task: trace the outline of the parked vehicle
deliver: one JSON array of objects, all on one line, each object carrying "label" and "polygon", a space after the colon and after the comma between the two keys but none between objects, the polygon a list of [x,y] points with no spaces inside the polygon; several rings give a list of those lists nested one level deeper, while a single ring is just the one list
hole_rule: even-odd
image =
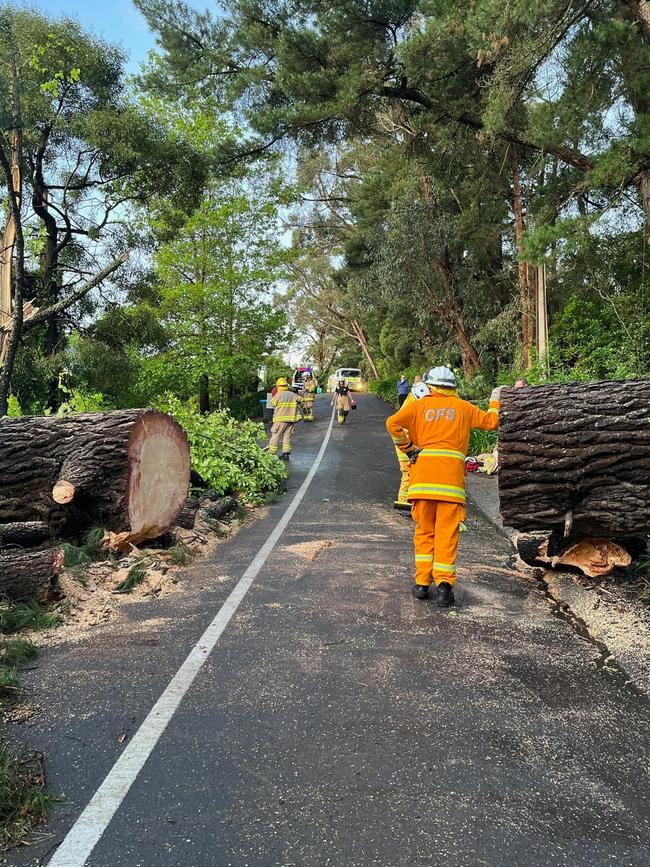
[{"label": "parked vehicle", "polygon": [[340,368],[328,378],[327,389],[330,393],[334,391],[340,379],[345,379],[351,391],[358,392],[362,392],[367,390],[367,384],[363,378],[360,369],[352,368]]},{"label": "parked vehicle", "polygon": [[291,383],[291,389],[298,394],[302,394],[304,390],[304,381],[311,376],[313,376],[313,368],[306,366],[302,366],[295,369],[294,372]]}]

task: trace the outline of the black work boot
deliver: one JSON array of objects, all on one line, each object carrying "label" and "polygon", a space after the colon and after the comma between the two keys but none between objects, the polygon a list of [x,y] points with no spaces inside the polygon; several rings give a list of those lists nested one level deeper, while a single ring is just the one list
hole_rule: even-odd
[{"label": "black work boot", "polygon": [[280,459],[283,461],[287,462],[290,460],[290,456],[289,453],[283,453],[280,455]]},{"label": "black work boot", "polygon": [[422,585],[415,583],[412,588],[412,592],[415,598],[419,600],[425,600],[429,598],[429,587],[425,585]]},{"label": "black work boot", "polygon": [[449,607],[454,605],[455,600],[451,584],[444,581],[437,586],[437,593],[436,602],[439,607]]}]

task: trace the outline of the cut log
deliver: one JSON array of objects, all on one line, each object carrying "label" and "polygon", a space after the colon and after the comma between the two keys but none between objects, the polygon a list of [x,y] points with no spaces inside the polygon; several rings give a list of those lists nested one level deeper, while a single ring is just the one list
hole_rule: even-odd
[{"label": "cut log", "polygon": [[0,552],[0,595],[4,600],[17,601],[44,596],[50,587],[53,579],[63,566],[63,552],[60,548],[49,547],[41,550],[25,550],[18,548],[3,548]]},{"label": "cut log", "polygon": [[68,535],[90,526],[101,526],[120,536],[120,543],[126,545],[159,536],[172,525],[184,505],[189,488],[190,460],[187,439],[181,427],[167,414],[149,410],[123,410],[106,413],[84,414],[61,418],[46,417],[0,418],[0,476],[2,483],[0,502],[0,523],[34,521],[47,522],[54,535]]},{"label": "cut log", "polygon": [[193,529],[199,507],[199,500],[196,498],[188,497],[180,513],[175,521],[175,525],[184,529]]},{"label": "cut log", "polygon": [[26,548],[34,548],[51,543],[51,531],[49,525],[44,522],[35,521],[31,522],[17,522],[4,524],[0,524],[0,549],[17,547]]},{"label": "cut log", "polygon": [[554,538],[565,540],[563,545],[554,544],[553,556],[589,536],[612,540],[647,539],[650,532],[650,379],[626,381],[564,384],[503,390],[501,398],[499,453],[499,489],[503,523],[523,531],[552,530]]},{"label": "cut log", "polygon": [[237,498],[233,496],[221,496],[216,501],[210,502],[205,502],[201,507],[201,513],[202,517],[214,520],[222,518],[236,507],[237,503]]}]

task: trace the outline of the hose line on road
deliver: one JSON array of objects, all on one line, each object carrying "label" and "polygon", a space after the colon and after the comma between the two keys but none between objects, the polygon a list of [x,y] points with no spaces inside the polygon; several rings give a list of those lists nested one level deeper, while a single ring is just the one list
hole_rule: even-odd
[{"label": "hose line on road", "polygon": [[305,479],[272,531],[212,621],[193,648],[158,700],[64,839],[49,863],[49,867],[83,867],[128,793],[192,684],[201,670],[301,503],[320,465],[331,435],[335,413],[333,409],[321,447]]}]

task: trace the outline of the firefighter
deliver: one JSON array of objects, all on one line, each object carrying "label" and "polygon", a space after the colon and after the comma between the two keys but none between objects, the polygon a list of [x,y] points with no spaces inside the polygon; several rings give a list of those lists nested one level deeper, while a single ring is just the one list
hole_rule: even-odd
[{"label": "firefighter", "polygon": [[346,420],[352,405],[351,391],[345,379],[341,378],[334,392],[331,404],[333,406],[336,401],[337,413],[337,419],[339,424],[344,424]]},{"label": "firefighter", "polygon": [[300,419],[300,411],[301,399],[289,388],[289,384],[285,378],[281,377],[276,382],[277,390],[271,401],[274,410],[269,447],[269,452],[277,455],[281,443],[282,449],[279,459],[288,461],[292,449],[291,442],[296,421]]},{"label": "firefighter", "polygon": [[454,373],[448,367],[436,367],[428,371],[424,379],[430,390],[429,396],[410,402],[387,419],[386,426],[394,442],[411,460],[410,482],[407,498],[412,503],[412,516],[415,523],[414,545],[415,549],[415,581],[413,592],[417,599],[428,599],[430,584],[435,583],[437,604],[442,608],[454,604],[453,587],[456,581],[456,556],[461,524],[465,516],[465,462],[471,429],[493,430],[498,427],[499,389],[493,390],[487,412],[459,398]]},{"label": "firefighter", "polygon": [[318,385],[318,384],[314,376],[310,374],[304,382],[303,403],[302,409],[303,413],[303,420],[307,422],[314,421],[313,408]]},{"label": "firefighter", "polygon": [[[399,511],[410,514],[412,506],[407,497],[410,480],[410,468],[411,466],[409,458],[398,446],[395,446],[396,455],[399,463],[400,471],[400,485],[396,500],[394,501],[393,508]],[[414,384],[411,389],[402,406],[408,405],[415,400],[429,395],[430,391],[428,386],[422,382],[420,376],[416,376]]]}]

